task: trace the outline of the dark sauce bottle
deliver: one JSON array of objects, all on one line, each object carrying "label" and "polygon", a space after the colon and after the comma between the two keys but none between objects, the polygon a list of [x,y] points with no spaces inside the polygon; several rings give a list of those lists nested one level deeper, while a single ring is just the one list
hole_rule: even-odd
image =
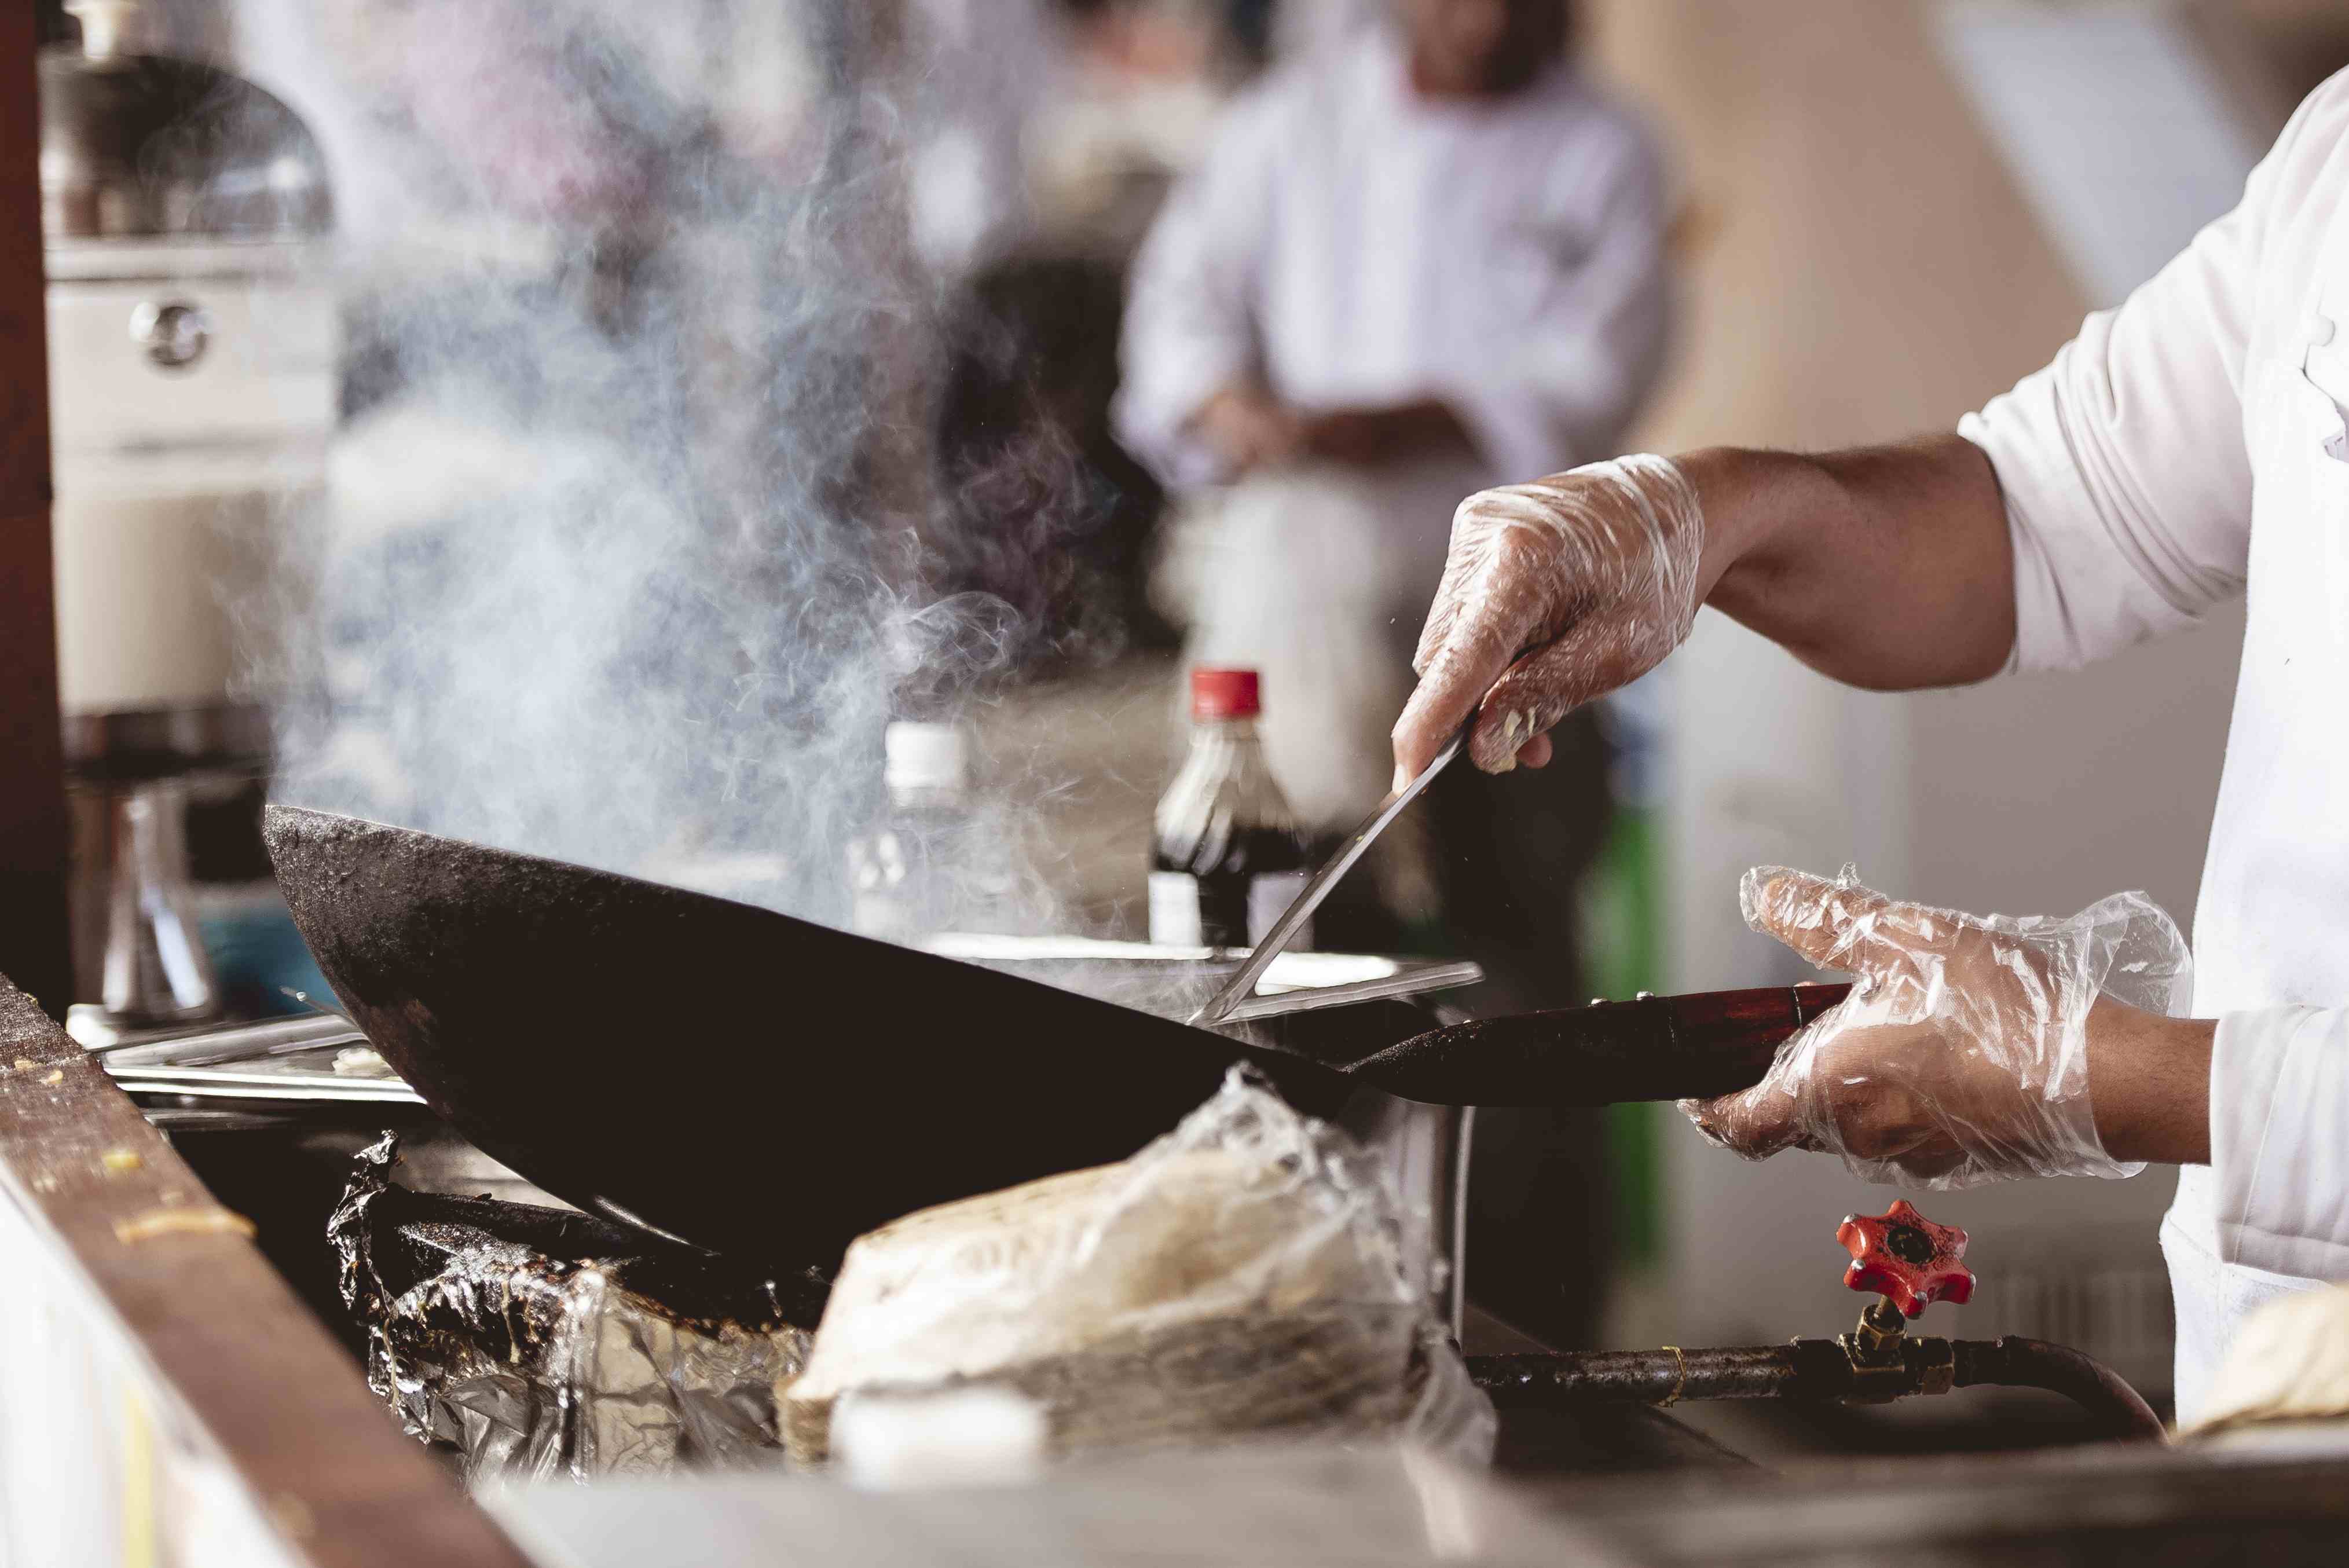
[{"label": "dark sauce bottle", "polygon": [[[1228,948],[1247,946],[1266,930],[1304,886],[1309,864],[1308,846],[1265,761],[1257,727],[1260,706],[1258,677],[1254,670],[1199,668],[1191,671],[1193,728],[1188,754],[1156,809],[1153,866],[1149,891],[1150,937],[1153,944]],[[1290,945],[1300,950],[1311,946],[1309,925]]]}]

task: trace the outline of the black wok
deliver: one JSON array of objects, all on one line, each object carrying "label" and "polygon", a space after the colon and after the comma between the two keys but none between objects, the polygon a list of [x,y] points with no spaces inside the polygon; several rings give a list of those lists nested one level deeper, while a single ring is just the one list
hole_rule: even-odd
[{"label": "black wok", "polygon": [[[855,1235],[916,1208],[1131,1154],[1206,1098],[1236,1060],[1256,1063],[1303,1109],[1328,1116],[1352,1092],[1345,1078],[1291,1052],[1314,1049],[1317,1014],[1220,1035],[1025,980],[671,887],[305,809],[270,806],[265,835],[279,882],[309,949],[357,1023],[436,1112],[491,1155],[571,1202],[707,1247],[796,1265],[830,1265]],[[1391,1040],[1415,1031],[1400,1007]]]}]

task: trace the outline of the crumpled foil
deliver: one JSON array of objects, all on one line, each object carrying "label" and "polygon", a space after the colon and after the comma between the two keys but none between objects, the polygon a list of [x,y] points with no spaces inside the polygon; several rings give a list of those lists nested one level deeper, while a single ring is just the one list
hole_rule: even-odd
[{"label": "crumpled foil", "polygon": [[366,1332],[367,1379],[416,1438],[456,1450],[468,1480],[660,1474],[682,1466],[775,1465],[782,1459],[774,1390],[803,1367],[824,1288],[820,1276],[762,1280],[626,1246],[634,1238],[599,1220],[478,1199],[414,1193],[390,1181],[398,1140],[390,1134],[363,1152],[328,1225],[345,1302]]}]

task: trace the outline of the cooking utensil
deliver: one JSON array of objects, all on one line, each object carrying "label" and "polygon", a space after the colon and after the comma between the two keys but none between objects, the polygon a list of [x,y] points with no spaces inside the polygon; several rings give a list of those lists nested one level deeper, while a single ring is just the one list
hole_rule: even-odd
[{"label": "cooking utensil", "polygon": [[[181,1130],[272,1127],[313,1130],[333,1127],[375,1130],[427,1119],[423,1099],[388,1069],[358,1028],[342,1016],[318,1014],[233,1025],[214,1025],[84,1046],[157,1125]],[[86,1021],[90,1012],[77,1007],[76,1016]]]},{"label": "cooking utensil", "polygon": [[1349,1075],[1402,1099],[1489,1106],[1593,1106],[1630,1101],[1706,1098],[1751,1087],[1763,1079],[1780,1044],[1849,994],[1849,984],[1807,984],[1638,999],[1464,1023],[1420,1034],[1350,1065]]},{"label": "cooking utensil", "polygon": [[[1029,978],[1169,1019],[1188,1020],[1238,967],[1246,953],[1197,946],[1158,945],[1062,936],[1021,936],[957,932],[927,938],[919,944],[925,950]],[[1283,953],[1264,974],[1257,995],[1235,1008],[1225,1022],[1234,1023],[1389,998],[1419,998],[1482,981],[1485,971],[1474,961],[1307,951]]]},{"label": "cooking utensil", "polygon": [[1238,1006],[1253,995],[1258,981],[1336,886],[1386,829],[1457,755],[1464,745],[1471,726],[1464,725],[1415,778],[1389,794],[1346,842],[1309,879],[1294,899],[1255,944],[1249,957],[1227,984],[1189,1020],[1195,1025],[1211,1025],[1232,1015]]},{"label": "cooking utensil", "polygon": [[[1239,1023],[1257,1020],[1288,1017],[1305,1012],[1358,1004],[1363,1002],[1392,998],[1423,997],[1443,990],[1476,984],[1485,977],[1482,966],[1471,961],[1427,963],[1401,968],[1392,975],[1290,989],[1271,989],[1241,1001],[1228,1012],[1222,1023]],[[1269,986],[1278,980],[1279,966],[1275,964],[1265,984]],[[1285,954],[1286,959],[1317,955]]]},{"label": "cooking utensil", "polygon": [[[1214,1033],[1032,981],[671,887],[313,811],[271,806],[264,829],[282,889],[318,965],[365,1034],[435,1111],[486,1152],[573,1203],[702,1245],[802,1265],[829,1265],[854,1235],[917,1208],[1132,1154],[1207,1098],[1235,1060],[1259,1066],[1300,1109],[1333,1116],[1357,1092],[1343,1075],[1291,1053],[1314,1050],[1325,1012]],[[1395,1033],[1425,1016],[1392,1002]]]}]

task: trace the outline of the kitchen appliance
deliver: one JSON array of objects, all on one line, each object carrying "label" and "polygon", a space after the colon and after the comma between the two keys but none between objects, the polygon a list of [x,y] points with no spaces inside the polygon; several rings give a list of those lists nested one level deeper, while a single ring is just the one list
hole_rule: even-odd
[{"label": "kitchen appliance", "polygon": [[[612,1382],[641,1350],[687,1343],[668,1324],[688,1324],[708,1349],[726,1350],[773,1313],[777,1281],[805,1296],[787,1321],[813,1323],[823,1280],[792,1264],[669,1248],[643,1231],[538,1205],[435,1195],[500,1186],[441,1142],[423,1107],[375,1062],[337,1063],[337,1055],[370,1056],[344,1020],[323,1016],[257,1026],[191,1030],[177,1041],[104,1052],[107,1068],[163,1122],[192,1130],[230,1130],[232,1121],[206,1119],[197,1104],[247,1092],[310,1129],[409,1122],[423,1152],[421,1193],[388,1186],[390,1143],[360,1157],[357,1192],[381,1200],[336,1212],[347,1287],[353,1245],[360,1247],[361,1281],[391,1287],[358,1307],[369,1333],[422,1328],[503,1358],[500,1335],[539,1331],[511,1286],[561,1316],[586,1303],[619,1355],[543,1364],[546,1398],[571,1401],[616,1390],[627,1397],[589,1423],[600,1438],[634,1442],[640,1416],[691,1417],[715,1361],[697,1351],[698,1381],[670,1380],[649,1391],[684,1404],[671,1411]],[[1454,1314],[1472,1339],[1469,1371],[1545,1463],[1621,1468],[1638,1439],[1678,1429],[1654,1411],[1685,1398],[1870,1403],[1986,1385],[2048,1389],[2073,1398],[2104,1436],[2159,1440],[2158,1425],[2124,1382],[2076,1351],[2016,1337],[1955,1342],[1905,1334],[1906,1321],[1937,1300],[1958,1301],[1975,1291],[1962,1234],[1899,1205],[1885,1215],[1848,1219],[1837,1234],[1851,1256],[1845,1283],[1875,1298],[1851,1334],[1768,1346],[1554,1353],[1495,1338],[1493,1324]],[[281,1252],[315,1273],[316,1210],[262,1222]],[[297,1143],[269,1137],[238,1156],[273,1190],[285,1179],[260,1177],[268,1158],[319,1146],[315,1130]],[[747,1281],[720,1312],[674,1282]],[[541,1436],[581,1433],[583,1422],[548,1418]],[[430,1389],[422,1383],[400,1391],[403,1413]],[[238,1145],[215,1138],[206,1158],[219,1163]],[[564,1465],[583,1457],[568,1449],[540,1457]],[[1721,1461],[1695,1460],[1677,1448],[1665,1464]],[[706,1422],[684,1420],[698,1442]],[[471,1279],[481,1288],[440,1289]]]},{"label": "kitchen appliance", "polygon": [[322,153],[299,119],[266,90],[207,64],[144,54],[148,16],[137,0],[74,0],[82,39],[45,49],[39,62],[43,213],[56,491],[54,519],[60,692],[76,790],[79,992],[117,1028],[181,1023],[215,1013],[221,998],[188,909],[184,819],[189,794],[258,772],[267,753],[261,714],[234,701],[241,662],[234,606],[268,581],[277,526],[316,489],[336,405],[334,302],[323,275],[332,209]]},{"label": "kitchen appliance", "polygon": [[[414,1435],[459,1449],[471,1477],[589,1479],[690,1463],[760,1464],[784,1444],[781,1416],[769,1397],[778,1353],[802,1366],[831,1282],[825,1275],[667,1249],[637,1231],[568,1211],[455,1193],[425,1170],[420,1189],[397,1180],[399,1140],[388,1138],[359,1153],[329,1230],[347,1301],[367,1333],[372,1381]],[[1960,1341],[1908,1332],[1935,1302],[1962,1303],[1979,1282],[1965,1262],[1966,1233],[1929,1220],[1904,1201],[1881,1215],[1847,1215],[1835,1233],[1851,1255],[1844,1283],[1874,1297],[1850,1333],[1765,1345],[1557,1352],[1526,1345],[1469,1354],[1466,1370],[1511,1424],[1564,1419],[1591,1437],[1622,1437],[1638,1417],[1685,1401],[1774,1400],[1802,1406],[1879,1405],[1973,1387],[2033,1388],[2066,1397],[2082,1411],[2082,1435],[2161,1446],[2163,1426],[2127,1383],[2076,1349],[2017,1336]],[[1489,1325],[1472,1335],[1492,1345]]]},{"label": "kitchen appliance", "polygon": [[68,713],[64,722],[64,751],[75,818],[76,950],[96,975],[80,988],[96,1001],[73,1009],[72,1028],[87,1044],[134,1032],[182,1025],[213,1017],[221,1011],[221,990],[192,899],[186,830],[191,796],[237,792],[262,775],[268,752],[265,718],[254,709],[221,701],[146,710]]}]

